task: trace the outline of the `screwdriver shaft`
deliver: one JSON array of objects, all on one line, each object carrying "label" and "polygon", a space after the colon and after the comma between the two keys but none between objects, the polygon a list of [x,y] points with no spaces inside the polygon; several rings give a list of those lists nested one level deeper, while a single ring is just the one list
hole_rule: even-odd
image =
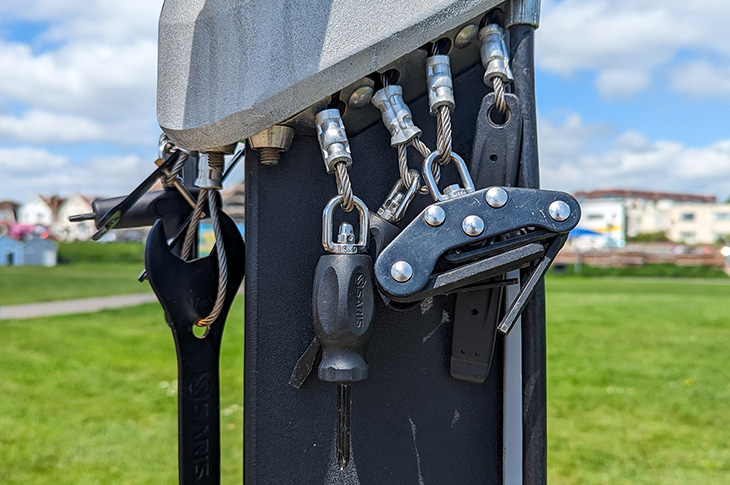
[{"label": "screwdriver shaft", "polygon": [[340,470],[344,470],[348,463],[350,458],[350,432],[351,388],[349,384],[343,384],[338,384],[337,399],[337,431],[336,444],[337,460]]}]

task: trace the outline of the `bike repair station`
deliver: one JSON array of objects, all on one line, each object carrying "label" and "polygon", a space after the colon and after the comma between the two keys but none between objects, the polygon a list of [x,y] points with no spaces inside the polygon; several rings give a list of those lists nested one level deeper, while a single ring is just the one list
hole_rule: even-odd
[{"label": "bike repair station", "polygon": [[[94,212],[73,219],[95,219],[98,239],[112,228],[152,226],[147,242],[143,275],[158,297],[174,337],[178,363],[179,476],[181,484],[220,484],[219,350],[225,325],[244,325],[244,480],[246,484],[425,484],[544,483],[546,479],[546,419],[545,302],[543,277],[580,217],[580,206],[570,194],[539,189],[534,73],[534,34],[539,22],[539,0],[322,1],[246,0],[165,0],[159,23],[158,120],[163,132],[157,169],[128,196],[94,201]],[[246,200],[245,240],[222,206],[220,192],[233,165],[244,160]],[[198,255],[197,224],[206,217],[212,221],[216,245],[209,255]],[[245,322],[225,320],[242,281],[245,287]],[[161,179],[163,189],[149,191]]]}]

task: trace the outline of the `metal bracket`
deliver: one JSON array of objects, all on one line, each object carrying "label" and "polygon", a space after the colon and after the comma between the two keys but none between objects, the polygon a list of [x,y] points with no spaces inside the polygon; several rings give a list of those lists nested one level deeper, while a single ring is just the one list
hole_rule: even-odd
[{"label": "metal bracket", "polygon": [[[422,294],[431,280],[436,263],[447,251],[486,241],[500,235],[516,231],[521,228],[542,228],[556,234],[570,231],[580,220],[580,209],[576,200],[567,193],[511,187],[502,187],[507,200],[492,203],[500,206],[494,207],[487,202],[490,189],[485,189],[453,199],[437,203],[432,206],[440,207],[444,213],[443,221],[434,226],[432,220],[426,218],[428,207],[406,227],[377,258],[375,265],[375,276],[380,287],[388,297],[396,301],[413,301],[414,294]],[[412,276],[404,281],[396,281],[390,272],[395,264],[405,262],[412,268]],[[565,205],[570,212],[563,220],[557,220],[550,215],[550,207],[557,202]],[[476,235],[472,226],[466,227],[465,222],[471,218],[481,219],[484,228]],[[434,280],[433,285],[440,284]]]}]

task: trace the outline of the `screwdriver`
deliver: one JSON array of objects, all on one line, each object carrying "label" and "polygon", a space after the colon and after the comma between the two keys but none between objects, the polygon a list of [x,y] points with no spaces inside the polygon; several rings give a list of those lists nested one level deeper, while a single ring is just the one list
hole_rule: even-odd
[{"label": "screwdriver", "polygon": [[372,278],[373,264],[370,255],[356,252],[361,248],[353,243],[353,227],[345,222],[340,225],[337,243],[327,247],[331,252],[320,257],[315,272],[313,298],[313,312],[315,332],[322,346],[322,359],[318,371],[319,380],[337,383],[337,425],[336,432],[337,464],[343,471],[350,459],[350,431],[351,383],[367,379],[369,369],[365,357],[365,350],[371,336],[374,316],[374,298]]}]

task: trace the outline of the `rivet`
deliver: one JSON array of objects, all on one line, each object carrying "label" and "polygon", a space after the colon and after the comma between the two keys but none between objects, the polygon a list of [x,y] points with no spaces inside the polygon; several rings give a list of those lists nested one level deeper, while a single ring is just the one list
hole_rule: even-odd
[{"label": "rivet", "polygon": [[351,94],[348,100],[348,106],[353,109],[360,109],[370,104],[372,97],[374,93],[373,87],[367,85],[363,85],[355,89]]},{"label": "rivet", "polygon": [[571,213],[570,207],[563,201],[555,201],[550,204],[549,209],[549,213],[552,218],[556,221],[561,222],[567,220]]},{"label": "rivet", "polygon": [[429,226],[436,227],[442,224],[445,220],[446,215],[444,210],[439,206],[435,205],[431,205],[425,210],[424,215],[424,220]]},{"label": "rivet", "polygon": [[481,218],[475,215],[470,215],[463,219],[462,228],[465,234],[474,237],[479,236],[483,232],[485,227],[484,222]]},{"label": "rivet", "polygon": [[413,270],[411,265],[407,262],[401,260],[394,263],[391,268],[391,275],[394,280],[401,283],[404,283],[410,280],[413,274]]},{"label": "rivet", "polygon": [[487,190],[485,198],[487,202],[490,206],[494,208],[498,208],[503,207],[506,203],[508,199],[508,195],[506,191],[501,187],[492,187]]},{"label": "rivet", "polygon": [[461,29],[457,34],[454,41],[454,45],[458,48],[463,48],[468,46],[472,42],[476,39],[478,33],[478,29],[476,25],[472,24],[468,24]]}]

